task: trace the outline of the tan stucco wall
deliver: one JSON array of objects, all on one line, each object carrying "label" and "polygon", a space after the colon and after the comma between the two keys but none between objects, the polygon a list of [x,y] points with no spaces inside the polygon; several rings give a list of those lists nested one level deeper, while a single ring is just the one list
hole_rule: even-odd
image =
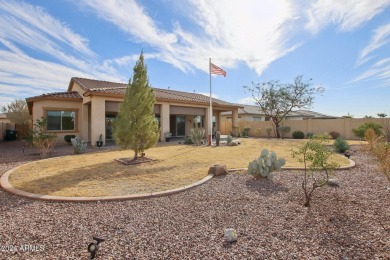
[{"label": "tan stucco wall", "polygon": [[82,103],[80,102],[71,101],[53,100],[39,100],[34,102],[32,110],[33,114],[33,122],[40,118],[46,116],[43,111],[50,110],[62,110],[71,109],[76,112],[76,124],[75,126],[76,130],[72,131],[48,131],[48,132],[57,134],[57,140],[56,138],[57,143],[65,143],[64,138],[65,135],[75,135],[81,137],[82,135],[82,122],[81,118],[82,110]]}]

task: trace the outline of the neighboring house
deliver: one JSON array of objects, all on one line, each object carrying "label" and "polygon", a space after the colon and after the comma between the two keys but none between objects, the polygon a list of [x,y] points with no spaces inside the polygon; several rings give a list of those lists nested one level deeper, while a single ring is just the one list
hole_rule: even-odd
[{"label": "neighboring house", "polygon": [[[267,121],[271,120],[265,116],[258,106],[250,105],[241,105],[242,107],[238,109],[238,122],[250,122]],[[295,120],[318,119],[336,119],[340,117],[327,115],[315,112],[308,110],[297,110],[289,113],[285,118],[287,120]],[[232,113],[229,111],[221,113],[222,121],[225,122],[232,122]]]},{"label": "neighboring house", "polygon": [[[124,94],[128,85],[123,83],[117,83],[81,78],[71,78],[67,91],[40,95],[26,99],[30,113],[34,121],[44,116],[47,120],[46,132],[56,133],[59,142],[63,142],[64,135],[74,134],[90,142],[93,146],[102,134],[104,141],[112,139],[112,123],[119,110],[119,103],[123,101]],[[160,139],[164,142],[164,132],[171,132],[173,136],[183,136],[190,135],[190,131],[196,124],[206,130],[207,135],[209,131],[210,99],[206,96],[201,94],[155,88],[156,99],[154,109],[155,116],[159,123],[160,129]],[[221,113],[228,112],[233,115],[233,121],[237,123],[238,117],[238,109],[243,107],[241,105],[233,104],[217,99],[213,99],[213,132],[217,131],[221,122]]]},{"label": "neighboring house", "polygon": [[0,122],[7,123],[11,123],[11,122],[7,117],[5,114],[0,114]]}]

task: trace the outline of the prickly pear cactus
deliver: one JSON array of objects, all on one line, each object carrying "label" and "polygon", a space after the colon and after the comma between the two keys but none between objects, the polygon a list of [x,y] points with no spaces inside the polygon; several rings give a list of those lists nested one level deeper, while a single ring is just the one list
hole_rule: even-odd
[{"label": "prickly pear cactus", "polygon": [[267,149],[263,149],[261,152],[260,157],[256,160],[253,161],[249,163],[248,168],[248,174],[252,175],[255,179],[266,178],[266,177],[270,179],[272,178],[272,172],[278,170],[280,170],[282,166],[286,163],[285,159],[283,158],[278,159],[276,153],[272,151],[271,150],[271,154]]}]

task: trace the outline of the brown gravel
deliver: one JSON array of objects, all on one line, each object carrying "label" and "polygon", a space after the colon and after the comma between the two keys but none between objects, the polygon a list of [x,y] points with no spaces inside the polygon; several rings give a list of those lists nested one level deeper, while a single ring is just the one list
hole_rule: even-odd
[{"label": "brown gravel", "polygon": [[[341,186],[338,190],[328,187],[316,190],[310,211],[303,207],[303,195],[300,186],[301,172],[284,171],[277,174],[272,181],[267,180],[257,181],[246,175],[236,174],[215,178],[200,187],[181,193],[165,197],[142,200],[114,202],[74,203],[52,203],[25,199],[0,191],[0,259],[88,259],[87,244],[92,242],[92,235],[107,239],[100,246],[98,259],[365,259],[390,259],[390,185],[384,176],[377,171],[375,159],[365,152],[357,151],[351,155],[357,166],[350,170],[337,171],[336,176]],[[40,158],[29,150],[27,155],[21,154],[21,143],[0,143],[0,175],[9,169],[24,162]],[[236,228],[239,240],[233,244],[225,244],[223,240],[224,228]],[[57,147],[52,156],[71,153],[72,147]],[[21,245],[35,246],[40,252],[30,252],[22,251]],[[10,249],[18,250],[10,253]]]}]

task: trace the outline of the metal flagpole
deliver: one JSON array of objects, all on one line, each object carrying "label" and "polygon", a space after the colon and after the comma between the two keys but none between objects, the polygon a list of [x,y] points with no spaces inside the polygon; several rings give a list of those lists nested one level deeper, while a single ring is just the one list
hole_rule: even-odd
[{"label": "metal flagpole", "polygon": [[212,110],[212,98],[211,81],[211,58],[209,58],[209,66],[210,82],[210,130],[208,138],[208,145],[212,146],[211,145],[212,141],[212,129],[213,125],[212,124],[213,122],[212,113],[213,115]]}]

